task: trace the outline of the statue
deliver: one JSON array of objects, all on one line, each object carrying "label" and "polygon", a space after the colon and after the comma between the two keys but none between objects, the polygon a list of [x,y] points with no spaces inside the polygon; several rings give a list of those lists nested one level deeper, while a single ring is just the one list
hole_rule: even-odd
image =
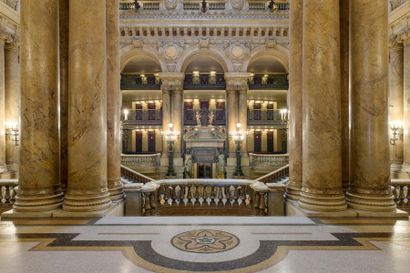
[{"label": "statue", "polygon": [[214,118],[215,120],[215,116],[214,112],[210,112],[209,115],[209,125],[212,126],[213,124]]},{"label": "statue", "polygon": [[184,168],[185,173],[186,177],[187,178],[191,178],[192,176],[192,159],[191,155],[186,155],[185,163]]},{"label": "statue", "polygon": [[201,115],[199,111],[196,111],[195,113],[196,123],[197,121],[197,126],[201,126],[202,125],[201,120]]},{"label": "statue", "polygon": [[217,169],[217,173],[218,177],[219,175],[223,175],[225,172],[225,156],[223,154],[219,154],[218,156]]}]

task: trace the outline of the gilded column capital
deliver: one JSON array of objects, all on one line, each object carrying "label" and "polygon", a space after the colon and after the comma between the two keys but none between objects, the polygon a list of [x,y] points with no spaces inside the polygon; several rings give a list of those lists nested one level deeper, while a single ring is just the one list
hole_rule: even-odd
[{"label": "gilded column capital", "polygon": [[182,91],[184,83],[185,75],[184,73],[175,73],[171,72],[173,73],[159,73],[159,76],[161,80],[161,88],[162,90],[175,91]]},{"label": "gilded column capital", "polygon": [[225,73],[224,78],[225,76],[226,86],[226,90],[229,91],[234,91],[247,92],[249,88],[248,84],[249,76],[250,78],[250,73],[246,72],[239,72],[237,73]]}]

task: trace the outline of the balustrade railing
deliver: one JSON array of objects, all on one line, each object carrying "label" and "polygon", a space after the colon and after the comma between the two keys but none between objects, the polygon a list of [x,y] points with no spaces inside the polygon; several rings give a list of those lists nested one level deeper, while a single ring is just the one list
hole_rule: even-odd
[{"label": "balustrade railing", "polygon": [[286,123],[285,122],[282,118],[281,110],[279,109],[248,109],[248,123],[249,125],[253,125],[272,124],[283,125]]},{"label": "balustrade railing", "polygon": [[2,207],[5,206],[9,207],[10,206],[14,203],[17,192],[18,180],[16,179],[0,179],[1,200],[0,206],[1,205]]},{"label": "balustrade railing", "polygon": [[390,7],[390,11],[392,11],[398,8],[402,5],[407,2],[410,3],[410,0],[389,0]]},{"label": "balustrade railing", "polygon": [[161,125],[162,123],[162,111],[159,109],[142,109],[138,110],[134,109],[132,110],[128,110],[128,113],[127,118],[125,121],[126,124],[141,125]]},{"label": "balustrade railing", "polygon": [[130,181],[130,183],[147,183],[153,181],[153,179],[138,172],[126,166],[122,165],[121,166],[121,177],[126,180]]},{"label": "balustrade railing", "polygon": [[199,113],[200,115],[200,120],[202,125],[204,126],[209,125],[210,120],[210,116],[213,115],[212,125],[226,125],[226,118],[225,109],[219,109],[213,110],[203,109],[197,110],[189,109],[185,109],[184,112],[184,125],[189,126],[193,126],[197,125],[198,122],[196,118],[196,114]]},{"label": "balustrade railing", "polygon": [[224,90],[226,85],[225,86],[225,81],[224,74],[220,73],[219,73],[214,76],[209,75],[211,74],[203,74],[203,73],[196,76],[192,74],[186,74],[185,76],[184,85],[184,89],[187,90]]},{"label": "balustrade railing", "polygon": [[123,154],[121,157],[121,164],[129,168],[134,169],[159,168],[160,166],[160,160],[161,154],[159,153],[155,153],[157,154]]},{"label": "balustrade railing", "polygon": [[157,74],[121,74],[121,90],[160,90],[160,80]]},{"label": "balustrade railing", "polygon": [[410,208],[410,196],[409,192],[410,188],[410,179],[392,179],[391,182],[391,187],[395,200],[395,202],[398,208],[403,208],[409,210]]},{"label": "balustrade railing", "polygon": [[141,189],[142,195],[142,215],[158,215],[165,214],[164,210],[176,209],[181,214],[187,213],[187,211],[198,209],[206,209],[208,210],[217,209],[228,210],[226,209],[241,210],[245,210],[250,215],[268,215],[268,200],[267,202],[269,188],[262,183],[251,180],[234,180],[212,179],[208,180],[204,179],[172,179],[170,180],[160,180],[151,182],[143,185]]},{"label": "balustrade railing", "polygon": [[289,176],[289,164],[286,165],[272,172],[258,178],[255,180],[266,184],[269,183],[273,183],[285,178]]},{"label": "balustrade railing", "polygon": [[273,167],[281,167],[288,164],[289,162],[289,155],[287,154],[259,154],[249,153],[250,165],[251,168],[260,167],[264,167],[268,166]]},{"label": "balustrade railing", "polygon": [[253,74],[249,79],[249,89],[252,90],[287,90],[289,87],[288,75],[283,73],[281,74]]},{"label": "balustrade railing", "polygon": [[0,2],[2,2],[6,4],[8,6],[14,10],[17,10],[18,0],[0,0]]}]

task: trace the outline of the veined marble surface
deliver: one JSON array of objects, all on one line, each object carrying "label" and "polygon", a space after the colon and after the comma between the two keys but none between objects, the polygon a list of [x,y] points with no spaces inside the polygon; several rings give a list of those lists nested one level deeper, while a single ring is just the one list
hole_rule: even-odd
[{"label": "veined marble surface", "polygon": [[56,219],[17,220],[13,222],[0,222],[0,273],[59,272],[231,272],[367,272],[407,272],[410,265],[410,222],[381,219],[312,219],[301,217],[108,217],[100,219]]}]

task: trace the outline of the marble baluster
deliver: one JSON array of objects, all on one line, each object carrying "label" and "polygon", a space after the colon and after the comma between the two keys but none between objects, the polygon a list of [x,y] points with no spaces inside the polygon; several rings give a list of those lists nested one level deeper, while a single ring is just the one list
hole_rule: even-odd
[{"label": "marble baluster", "polygon": [[69,0],[59,0],[59,34],[60,56],[60,92],[59,96],[60,116],[60,182],[64,192],[67,186],[68,172],[67,166],[68,154],[68,149],[67,145],[68,139],[68,91],[68,54],[69,24]]},{"label": "marble baluster", "polygon": [[410,39],[403,42],[403,102],[403,161],[402,172],[410,175]]},{"label": "marble baluster", "polygon": [[107,89],[107,174],[108,186],[111,198],[114,201],[121,201],[124,197],[124,191],[122,186],[121,177],[121,137],[120,130],[121,108],[122,98],[120,88],[120,44],[119,21],[119,0],[114,0],[112,1],[106,1],[107,5]]},{"label": "marble baluster", "polygon": [[303,128],[303,181],[299,204],[302,208],[313,211],[336,211],[345,210],[346,206],[341,179],[341,117],[340,113],[341,103],[340,78],[340,49],[339,0],[304,0],[303,5]]},{"label": "marble baluster", "polygon": [[395,210],[395,205],[390,188],[390,177],[388,126],[388,25],[387,2],[383,0],[356,0],[351,2],[351,89],[351,107],[352,111],[351,128],[351,180],[349,189],[346,196],[349,206],[360,211],[383,212],[391,212]]},{"label": "marble baluster", "polygon": [[[20,77],[19,50],[19,45],[16,43],[11,43],[6,46],[5,55],[5,67],[6,107],[6,120],[13,122],[19,130],[19,134],[21,132],[20,127],[20,102],[21,98]],[[16,172],[18,171],[19,153],[19,140],[16,144],[13,139],[7,140],[6,152],[7,164],[9,167],[9,171]],[[18,141],[20,137],[17,137]]]},{"label": "marble baluster", "polygon": [[5,53],[4,55],[5,47],[5,40],[0,38],[0,174],[7,172],[6,157],[6,119],[5,121],[6,115],[5,110],[6,106],[5,79]]},{"label": "marble baluster", "polygon": [[107,186],[107,103],[106,88],[107,84],[106,51],[106,2],[99,0],[89,0],[85,1],[69,0],[69,79],[68,146],[68,183],[63,206],[64,210],[76,215],[90,215],[97,216],[102,214],[110,207],[111,203]]},{"label": "marble baluster", "polygon": [[60,207],[63,200],[63,195],[59,181],[59,152],[58,117],[58,0],[41,0],[37,1],[27,0],[21,0],[21,7],[21,138],[19,188],[14,207],[14,211],[20,213],[30,212],[30,216],[35,216],[35,212],[40,213],[45,213],[49,216],[49,212]]},{"label": "marble baluster", "polygon": [[298,200],[302,184],[302,99],[302,79],[303,49],[303,5],[302,0],[294,0],[290,2],[290,44],[289,89],[288,95],[289,115],[288,147],[289,153],[289,182],[286,191],[286,197],[291,200]]},{"label": "marble baluster", "polygon": [[[389,70],[389,122],[399,122],[403,121],[403,107],[404,103],[403,98],[403,78],[404,74],[403,69],[403,48],[402,44],[396,44],[390,47]],[[397,178],[401,172],[402,167],[403,163],[403,139],[399,137],[399,138],[395,143],[395,145],[389,145],[390,149],[391,174],[393,178]]]},{"label": "marble baluster", "polygon": [[350,137],[349,120],[349,14],[350,0],[340,0],[340,46],[341,68],[341,117],[342,139],[342,184],[344,189],[347,190],[349,183],[350,179],[349,160]]}]

